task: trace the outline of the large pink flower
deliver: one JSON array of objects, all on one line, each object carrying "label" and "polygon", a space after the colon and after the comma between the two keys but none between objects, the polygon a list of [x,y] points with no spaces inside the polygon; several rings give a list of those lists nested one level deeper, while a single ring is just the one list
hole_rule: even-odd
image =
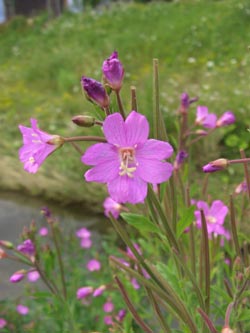
[{"label": "large pink flower", "polygon": [[119,113],[112,114],[106,118],[103,124],[103,128],[104,134],[108,143],[99,143],[89,147],[82,157],[82,162],[93,167],[84,174],[87,181],[93,181],[103,183],[107,183],[109,193],[113,200],[120,203],[124,203],[128,202],[134,204],[144,201],[147,194],[147,183],[158,184],[168,180],[172,174],[173,167],[170,163],[161,161],[172,156],[173,148],[169,143],[153,139],[148,139],[149,131],[149,125],[147,119],[142,115],[133,110],[128,116],[125,121]]},{"label": "large pink flower", "polygon": [[38,169],[44,161],[49,155],[63,144],[63,138],[57,135],[51,135],[41,130],[37,126],[37,120],[31,118],[31,128],[26,127],[22,125],[19,125],[19,128],[23,136],[23,146],[19,150],[19,158],[22,163],[24,163],[24,169],[30,173],[36,173]]}]

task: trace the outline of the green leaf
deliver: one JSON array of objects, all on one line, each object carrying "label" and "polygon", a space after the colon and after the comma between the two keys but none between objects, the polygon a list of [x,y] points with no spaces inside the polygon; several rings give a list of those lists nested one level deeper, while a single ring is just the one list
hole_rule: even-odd
[{"label": "green leaf", "polygon": [[158,229],[150,220],[143,216],[138,214],[128,213],[122,213],[121,215],[124,220],[129,224],[136,228],[137,229],[142,232],[148,232],[159,233],[159,231]]},{"label": "green leaf", "polygon": [[194,216],[195,206],[191,205],[193,206],[188,207],[184,209],[183,209],[182,213],[182,217],[180,219],[177,223],[177,238],[179,238],[186,228],[190,226],[194,220]]}]

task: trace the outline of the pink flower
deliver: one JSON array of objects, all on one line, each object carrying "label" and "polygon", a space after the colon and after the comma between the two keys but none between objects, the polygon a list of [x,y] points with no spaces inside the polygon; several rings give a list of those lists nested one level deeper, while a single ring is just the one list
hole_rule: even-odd
[{"label": "pink flower", "polygon": [[118,313],[116,317],[117,320],[121,322],[125,318],[126,314],[126,310],[125,309],[121,309]]},{"label": "pink flower", "polygon": [[40,277],[40,275],[38,271],[34,270],[35,271],[29,271],[27,274],[27,279],[31,282],[36,282]]},{"label": "pink flower", "polygon": [[82,238],[81,241],[80,246],[85,249],[87,249],[91,248],[92,244],[92,240],[89,238]]},{"label": "pink flower", "polygon": [[114,309],[114,305],[111,301],[107,301],[103,306],[103,311],[107,313],[109,313],[113,311]]},{"label": "pink flower", "polygon": [[91,236],[91,232],[86,228],[82,228],[76,231],[76,236],[80,238],[84,238],[84,239],[92,237]]},{"label": "pink flower", "polygon": [[94,259],[91,259],[87,264],[87,269],[91,272],[95,271],[99,271],[101,268],[101,264],[98,260]]},{"label": "pink flower", "polygon": [[45,132],[40,130],[37,126],[37,120],[31,118],[31,123],[32,129],[19,124],[19,128],[23,136],[23,146],[19,150],[19,158],[22,163],[24,163],[24,170],[30,173],[36,173],[38,169],[47,157],[62,145],[64,142],[63,138],[57,135],[51,135]]},{"label": "pink flower", "polygon": [[112,325],[113,323],[113,319],[111,315],[107,315],[109,316],[105,316],[104,319],[104,323],[107,325]]},{"label": "pink flower", "polygon": [[104,208],[104,212],[105,216],[109,217],[110,212],[116,220],[119,217],[122,206],[122,205],[113,200],[111,197],[107,197],[109,198],[106,198],[103,204]]},{"label": "pink flower", "polygon": [[19,304],[20,305],[17,305],[16,309],[19,314],[23,315],[27,315],[29,312],[29,308],[23,305]]},{"label": "pink flower", "polygon": [[124,70],[122,65],[118,58],[118,54],[116,51],[112,53],[110,57],[103,62],[102,71],[103,71],[104,79],[113,90],[118,91],[121,89],[124,75]]},{"label": "pink flower", "polygon": [[17,283],[24,279],[26,272],[25,270],[20,270],[16,272],[10,277],[9,281],[12,283]]},{"label": "pink flower", "polygon": [[7,324],[7,322],[4,318],[0,318],[0,329],[4,328]]},{"label": "pink flower", "polygon": [[105,285],[101,285],[101,286],[94,290],[93,295],[91,296],[96,297],[97,297],[103,294],[103,293],[106,289],[106,286]]},{"label": "pink flower", "polygon": [[41,229],[40,227],[39,234],[40,236],[44,237],[48,235],[48,228],[44,227],[42,227]]},{"label": "pink flower", "polygon": [[217,119],[216,126],[219,127],[230,125],[234,123],[235,122],[235,118],[234,114],[230,111],[226,111],[218,120]]},{"label": "pink flower", "polygon": [[29,256],[33,256],[35,253],[35,247],[33,243],[30,239],[25,240],[22,244],[21,244],[17,246],[17,250]]},{"label": "pink flower", "polygon": [[93,290],[93,287],[89,287],[88,286],[80,288],[77,291],[77,299],[80,299],[85,298],[92,294]]},{"label": "pink flower", "polygon": [[172,156],[173,148],[169,143],[153,139],[147,139],[149,134],[149,125],[147,119],[142,115],[133,110],[128,116],[125,121],[119,113],[115,113],[107,117],[103,124],[103,130],[108,143],[99,143],[89,147],[82,157],[82,162],[93,167],[85,173],[85,177],[86,181],[93,181],[103,183],[107,183],[109,193],[112,199],[117,202],[124,203],[129,202],[133,204],[143,202],[147,194],[147,183],[157,184],[164,182],[169,179],[172,174],[173,166],[169,163],[161,161]]},{"label": "pink flower", "polygon": [[195,122],[197,125],[201,125],[205,127],[206,128],[214,128],[216,127],[216,123],[217,117],[216,115],[212,113],[208,113],[208,108],[205,106],[198,106],[197,109],[196,118]]},{"label": "pink flower", "polygon": [[200,210],[204,211],[205,218],[206,220],[208,233],[211,238],[212,233],[216,238],[217,235],[221,235],[225,237],[226,239],[230,239],[230,235],[229,233],[223,226],[225,218],[228,212],[228,207],[224,205],[223,201],[217,200],[212,203],[211,207],[209,207],[207,203],[203,201],[197,201],[196,205],[198,209],[194,212],[196,219],[197,227],[200,228],[202,224],[201,219],[201,214]]}]

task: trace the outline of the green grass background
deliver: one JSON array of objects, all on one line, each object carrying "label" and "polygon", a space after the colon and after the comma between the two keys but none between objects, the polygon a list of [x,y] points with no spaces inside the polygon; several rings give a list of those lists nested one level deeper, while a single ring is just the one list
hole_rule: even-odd
[{"label": "green grass background", "polygon": [[[195,169],[199,170],[202,164],[221,156],[239,157],[239,147],[249,150],[250,135],[247,130],[250,125],[249,115],[250,75],[249,51],[250,39],[250,4],[246,1],[231,0],[219,1],[192,1],[187,0],[172,3],[162,2],[153,2],[146,5],[129,3],[120,3],[79,14],[65,13],[57,19],[49,21],[46,15],[30,19],[19,17],[0,27],[0,130],[1,134],[0,155],[0,185],[2,190],[18,190],[67,203],[76,202],[84,202],[93,208],[105,196],[104,187],[94,184],[86,184],[82,178],[86,168],[70,145],[66,145],[46,160],[36,176],[26,173],[18,159],[18,149],[23,143],[17,124],[29,125],[29,117],[38,118],[40,128],[50,133],[66,136],[85,135],[93,133],[92,129],[78,128],[71,123],[71,117],[78,114],[94,114],[95,108],[85,100],[81,90],[80,79],[82,75],[89,76],[101,81],[101,67],[103,61],[116,49],[125,68],[124,86],[121,92],[126,111],[130,111],[130,85],[136,86],[139,111],[147,114],[150,120],[152,113],[152,58],[158,58],[160,71],[161,106],[172,143],[176,139],[175,115],[179,105],[179,97],[184,90],[192,96],[199,96],[199,104],[208,106],[210,111],[219,114],[231,109],[238,117],[235,126],[217,131],[213,137],[198,145],[193,156]],[[228,183],[237,168],[230,173],[223,174],[221,179]],[[190,109],[190,118],[195,119],[195,106]],[[95,129],[96,134],[101,134],[100,129]]]}]

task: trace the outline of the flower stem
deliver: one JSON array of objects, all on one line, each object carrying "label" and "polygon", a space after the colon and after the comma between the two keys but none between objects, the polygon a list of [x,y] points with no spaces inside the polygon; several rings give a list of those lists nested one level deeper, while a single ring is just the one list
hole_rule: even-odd
[{"label": "flower stem", "polygon": [[114,278],[121,292],[125,302],[134,318],[138,325],[147,333],[153,333],[153,332],[149,326],[141,319],[138,313],[135,308],[131,302],[125,289],[119,278],[116,275]]},{"label": "flower stem", "polygon": [[64,298],[67,299],[67,293],[65,277],[64,269],[61,252],[59,243],[58,242],[57,231],[54,224],[55,223],[51,223],[51,227],[52,235],[54,242],[56,250],[59,267],[61,280],[62,283],[63,293]]},{"label": "flower stem", "polygon": [[120,92],[116,90],[116,92],[115,90],[118,105],[119,111],[125,121],[126,118],[122,102],[120,94]]},{"label": "flower stem", "polygon": [[92,141],[103,142],[107,142],[107,141],[104,137],[92,136],[79,136],[75,137],[72,137],[64,138],[64,141],[67,142],[84,141]]},{"label": "flower stem", "polygon": [[[250,200],[250,179],[247,165],[248,164],[244,163],[244,168],[245,176],[247,184],[248,196]],[[246,160],[248,160],[245,157],[245,153],[243,149],[241,149],[240,152],[242,158]],[[250,162],[250,159],[249,160]]]},{"label": "flower stem", "polygon": [[137,102],[136,91],[136,87],[132,86],[130,87],[131,91],[131,110],[136,111],[137,111]]}]

